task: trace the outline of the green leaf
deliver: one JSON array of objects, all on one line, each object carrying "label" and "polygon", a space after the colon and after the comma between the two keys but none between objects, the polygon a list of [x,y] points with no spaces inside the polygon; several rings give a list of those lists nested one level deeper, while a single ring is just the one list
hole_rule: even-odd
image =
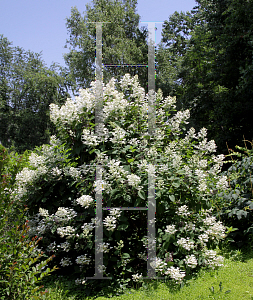
[{"label": "green leaf", "polygon": [[131,258],[130,257],[129,253],[123,253],[121,257],[125,259],[127,258]]},{"label": "green leaf", "polygon": [[156,192],[156,197],[159,198],[161,197],[161,191],[157,191],[159,192]]},{"label": "green leaf", "polygon": [[96,150],[94,149],[93,149],[89,151],[89,154],[91,154]]},{"label": "green leaf", "polygon": [[125,231],[128,227],[128,225],[126,224],[122,224],[118,226],[117,229],[117,230],[121,230],[120,231],[122,230]]},{"label": "green leaf", "polygon": [[169,199],[173,202],[175,202],[175,196],[173,195],[169,195]]},{"label": "green leaf", "polygon": [[145,200],[145,194],[143,190],[138,190],[138,195],[140,198]]},{"label": "green leaf", "polygon": [[132,272],[135,272],[133,268],[131,267],[127,269],[126,270],[126,271],[134,273]]},{"label": "green leaf", "polygon": [[180,184],[176,182],[173,182],[172,185],[173,187],[178,188],[179,188]]}]

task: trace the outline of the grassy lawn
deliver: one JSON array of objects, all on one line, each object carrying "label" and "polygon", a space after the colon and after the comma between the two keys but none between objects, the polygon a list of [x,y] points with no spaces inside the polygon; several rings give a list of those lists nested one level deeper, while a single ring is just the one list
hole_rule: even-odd
[{"label": "grassy lawn", "polygon": [[241,299],[253,299],[253,252],[251,248],[248,248],[243,251],[223,249],[221,253],[225,258],[224,266],[216,270],[206,271],[208,270],[202,270],[198,275],[191,279],[181,288],[172,284],[169,282],[156,281],[154,280],[147,284],[147,288],[130,289],[126,290],[123,295],[116,296],[110,295],[108,291],[103,291],[106,296],[92,297],[81,296],[85,293],[79,292],[77,295],[75,283],[65,278],[60,280],[52,275],[45,282],[45,286],[51,291],[51,295],[47,295],[46,299],[64,300],[79,299],[91,300],[94,299],[100,300],[111,299],[117,299],[121,300],[130,299],[136,300],[149,299],[163,300],[171,299],[175,300],[180,299],[184,300],[209,299],[232,299],[236,300]]}]

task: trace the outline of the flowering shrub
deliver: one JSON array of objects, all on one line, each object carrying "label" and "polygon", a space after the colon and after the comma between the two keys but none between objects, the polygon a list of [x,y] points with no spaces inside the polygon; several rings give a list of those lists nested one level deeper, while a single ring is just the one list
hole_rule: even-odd
[{"label": "flowering shrub", "polygon": [[36,286],[36,283],[40,283],[41,279],[46,276],[51,272],[55,270],[55,266],[52,271],[48,268],[43,272],[41,272],[49,261],[53,259],[52,256],[43,261],[34,265],[43,256],[37,248],[37,244],[42,238],[35,241],[38,237],[36,236],[29,242],[28,229],[29,231],[28,222],[25,218],[23,206],[22,209],[11,200],[13,176],[26,165],[26,153],[23,154],[23,157],[17,154],[9,153],[7,149],[0,145],[0,169],[1,173],[0,182],[0,197],[1,201],[0,210],[0,299],[40,299],[48,291],[40,291],[40,296],[35,296],[36,292],[44,286]]},{"label": "flowering shrub", "polygon": [[[225,227],[212,216],[212,208],[216,193],[227,189],[226,177],[219,175],[224,157],[223,155],[215,156],[216,145],[214,141],[207,141],[205,127],[196,134],[194,128],[190,128],[187,133],[184,127],[190,115],[188,110],[175,112],[175,98],[168,97],[164,99],[160,90],[156,95],[156,131],[154,136],[148,136],[148,97],[139,85],[137,76],[131,78],[127,73],[117,85],[113,79],[103,88],[104,98],[104,123],[99,125],[101,135],[95,135],[95,92],[96,82],[93,82],[90,89],[80,90],[80,96],[73,101],[69,99],[61,108],[51,103],[51,119],[58,128],[58,138],[52,135],[50,144],[37,148],[30,157],[30,167],[22,170],[17,176],[17,201],[25,201],[29,208],[30,236],[37,235],[43,236],[43,248],[46,253],[56,255],[55,259],[62,267],[62,272],[71,273],[76,279],[77,284],[89,285],[85,278],[94,276],[95,264],[94,230],[98,220],[95,213],[95,191],[103,191],[103,207],[113,207],[103,211],[103,243],[100,248],[103,253],[103,275],[113,277],[113,281],[121,286],[132,280],[138,281],[147,274],[147,211],[132,211],[115,209],[118,207],[148,207],[148,174],[154,175],[156,183],[156,216],[155,220],[157,257],[153,264],[156,271],[178,282],[202,266],[213,267],[220,266],[222,258],[216,256],[214,249],[225,236]],[[102,180],[95,180],[97,164],[103,165]]]},{"label": "flowering shrub", "polygon": [[[233,162],[232,166],[228,170],[224,172],[224,175],[228,177],[229,187],[226,191],[221,192],[219,196],[222,198],[222,204],[223,202],[222,210],[217,213],[228,227],[233,228],[227,237],[239,247],[252,244],[253,225],[253,179],[252,175],[253,163],[253,147],[251,150],[237,146],[236,147],[237,149],[243,151],[243,153],[233,151],[230,155],[242,158]],[[253,146],[253,143],[250,144]]]}]

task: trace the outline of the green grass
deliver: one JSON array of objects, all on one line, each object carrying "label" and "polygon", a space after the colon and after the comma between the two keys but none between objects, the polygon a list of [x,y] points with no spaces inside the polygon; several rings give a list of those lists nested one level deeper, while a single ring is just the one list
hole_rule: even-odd
[{"label": "green grass", "polygon": [[224,266],[216,270],[206,271],[208,270],[201,270],[198,275],[188,281],[183,287],[175,286],[168,281],[164,282],[154,280],[148,284],[146,288],[130,289],[125,290],[123,295],[118,296],[110,294],[109,290],[104,290],[104,296],[94,297],[88,297],[81,291],[77,292],[77,287],[74,282],[62,277],[59,281],[53,274],[48,278],[45,285],[51,293],[44,299],[57,300],[70,300],[79,299],[90,300],[94,299],[101,300],[109,299],[128,300],[132,299],[134,300],[153,299],[160,300],[171,299],[175,300],[218,299],[253,299],[253,252],[251,247],[242,251],[225,248],[220,252],[225,258]]}]

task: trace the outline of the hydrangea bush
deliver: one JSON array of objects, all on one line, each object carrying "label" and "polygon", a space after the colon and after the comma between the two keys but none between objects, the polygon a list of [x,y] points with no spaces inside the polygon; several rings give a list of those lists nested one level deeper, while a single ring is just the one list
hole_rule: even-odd
[{"label": "hydrangea bush", "polygon": [[[147,211],[137,211],[119,210],[114,207],[148,207],[148,173],[155,177],[156,216],[155,220],[157,256],[153,266],[159,274],[178,283],[203,266],[214,268],[222,265],[223,258],[216,255],[215,248],[224,237],[226,229],[211,213],[217,193],[227,189],[227,177],[219,175],[224,158],[223,154],[215,157],[216,146],[214,141],[207,141],[205,128],[196,133],[193,127],[187,131],[185,127],[190,116],[189,111],[176,111],[176,99],[171,97],[163,98],[161,90],[156,93],[156,130],[154,136],[148,136],[148,96],[139,85],[137,76],[132,78],[127,73],[118,84],[113,78],[103,89],[103,111],[104,121],[100,128],[101,135],[95,135],[96,82],[92,82],[90,89],[80,90],[80,96],[74,100],[68,99],[61,108],[54,104],[50,105],[51,118],[58,130],[58,137],[52,136],[50,144],[35,149],[30,158],[30,167],[25,168],[16,176],[16,201],[25,202],[29,208],[30,236],[43,236],[43,249],[48,255],[55,254],[55,260],[61,268],[62,274],[72,274],[76,279],[76,284],[89,285],[85,278],[95,276],[95,227],[97,223],[95,193],[99,190],[103,192],[103,207],[113,208],[103,211],[103,243],[100,249],[103,253],[103,276],[113,277],[112,283],[122,287],[133,281],[141,281],[147,274]],[[96,165],[102,165],[102,181],[96,180]]]}]

